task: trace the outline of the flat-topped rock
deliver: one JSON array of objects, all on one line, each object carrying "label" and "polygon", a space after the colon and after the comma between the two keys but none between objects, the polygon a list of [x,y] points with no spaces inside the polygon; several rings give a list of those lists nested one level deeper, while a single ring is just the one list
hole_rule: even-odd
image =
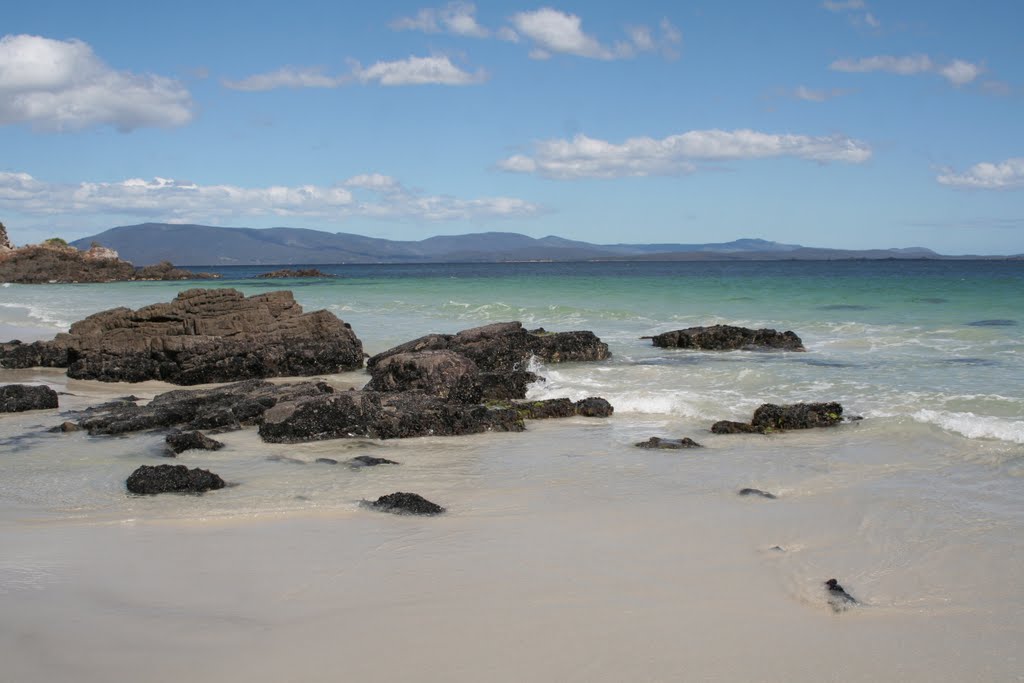
[{"label": "flat-topped rock", "polygon": [[654,346],[666,348],[679,348],[701,350],[771,350],[806,351],[801,340],[793,331],[778,332],[773,329],[754,329],[725,325],[716,325],[704,327],[694,327],[667,332],[652,337]]},{"label": "flat-topped rock", "polygon": [[348,325],[326,310],[305,313],[289,291],[273,292],[246,297],[235,289],[192,289],[180,293],[174,300],[134,310],[118,308],[97,313],[73,324],[68,333],[59,334],[52,342],[0,345],[0,367],[67,366],[70,378],[134,382],[155,379],[183,385],[235,381],[251,378],[328,374],[362,367],[363,357],[362,344]]},{"label": "flat-topped rock", "polygon": [[653,436],[646,441],[635,443],[636,447],[647,449],[653,449],[676,450],[694,448],[702,448],[703,446],[695,441],[688,437],[684,437],[677,439],[664,438]]},{"label": "flat-topped rock", "polygon": [[385,359],[396,354],[422,351],[447,350],[460,354],[470,359],[484,372],[505,372],[525,369],[533,355],[548,362],[594,361],[610,358],[607,345],[590,331],[580,331],[551,333],[541,330],[531,332],[523,328],[521,322],[504,322],[463,330],[453,335],[445,334],[430,334],[392,348],[369,359],[367,365],[371,370]]},{"label": "flat-topped rock", "polygon": [[38,385],[31,385],[14,384],[10,385],[0,386],[0,412],[21,412],[30,410],[58,408],[58,394],[52,389],[46,386]]}]

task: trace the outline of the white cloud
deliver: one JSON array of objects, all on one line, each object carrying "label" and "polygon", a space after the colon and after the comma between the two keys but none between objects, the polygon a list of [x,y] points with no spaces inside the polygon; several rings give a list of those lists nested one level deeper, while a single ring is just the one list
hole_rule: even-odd
[{"label": "white cloud", "polygon": [[867,4],[862,0],[826,0],[820,4],[824,8],[834,13],[847,15],[851,24],[855,26],[861,26],[866,25],[872,29],[878,29],[882,23],[869,11],[867,11]]},{"label": "white cloud", "polygon": [[379,174],[361,174],[329,186],[308,185],[249,188],[231,185],[200,185],[193,182],[163,178],[126,180],[118,182],[87,182],[71,185],[48,183],[25,173],[0,172],[0,207],[17,213],[39,215],[65,215],[108,214],[140,216],[155,220],[197,222],[248,216],[294,216],[338,220],[356,216],[397,219],[409,218],[430,221],[457,220],[531,216],[541,212],[541,207],[521,199],[508,197],[464,199],[442,195],[428,195],[406,188],[394,178]]},{"label": "white cloud", "polygon": [[123,132],[147,126],[178,126],[188,124],[193,119],[193,103],[189,92],[179,81],[154,74],[138,74],[113,69],[97,57],[89,45],[79,40],[63,41],[28,35],[7,35],[0,39],[0,125],[26,123],[39,130],[64,131],[110,124]]},{"label": "white cloud", "polygon": [[984,162],[973,165],[963,173],[956,173],[949,169],[945,169],[943,173],[936,177],[940,184],[963,189],[991,189],[1000,190],[1024,188],[1024,157],[1017,157],[996,163]]},{"label": "white cloud", "polygon": [[984,66],[957,59],[944,66],[937,65],[928,55],[917,55],[900,57],[883,55],[852,59],[842,59],[834,61],[829,68],[836,71],[853,72],[866,72],[881,71],[903,75],[912,75],[924,73],[935,73],[944,77],[953,85],[958,87],[972,82],[985,71]]},{"label": "white cloud", "polygon": [[322,67],[284,67],[277,70],[262,74],[258,74],[236,81],[224,80],[223,85],[231,89],[246,91],[264,91],[282,88],[335,88],[351,80],[350,76],[343,76],[335,77],[324,74]]},{"label": "white cloud", "polygon": [[377,81],[380,85],[389,86],[434,84],[447,85],[468,85],[482,83],[488,78],[486,73],[482,68],[471,74],[455,66],[446,55],[435,57],[411,57],[407,59],[389,62],[378,62],[364,69],[357,63],[353,63],[353,76],[361,82],[365,83]]},{"label": "white cloud", "polygon": [[778,135],[749,130],[696,130],[660,139],[647,137],[631,138],[619,145],[580,134],[569,140],[549,140],[536,143],[532,155],[515,155],[499,162],[497,167],[508,172],[533,173],[556,179],[592,178],[685,174],[697,171],[699,162],[765,158],[792,157],[824,163],[834,161],[849,163],[862,163],[870,158],[871,150],[865,143],[843,136],[814,137],[799,135]]},{"label": "white cloud", "polygon": [[582,30],[582,22],[579,16],[565,13],[549,8],[543,8],[532,12],[521,12],[514,15],[511,20],[517,32],[533,41],[537,46],[530,55],[535,58],[541,58],[552,53],[563,53],[598,59],[609,60],[616,58],[616,53]]},{"label": "white cloud", "polygon": [[413,57],[391,62],[379,62],[364,68],[358,61],[350,60],[351,73],[334,76],[328,75],[319,67],[286,67],[267,73],[250,76],[237,81],[226,80],[221,83],[227,88],[244,91],[264,91],[282,88],[336,88],[355,82],[366,84],[374,82],[387,86],[435,84],[440,85],[468,85],[482,83],[487,79],[487,74],[482,68],[473,73],[460,69],[445,56],[425,57]]},{"label": "white cloud", "polygon": [[939,69],[938,72],[955,86],[961,86],[971,82],[977,78],[985,69],[981,66],[957,59],[946,66]]},{"label": "white cloud", "polygon": [[481,38],[490,37],[490,31],[478,24],[475,18],[476,8],[473,3],[465,2],[451,2],[441,9],[428,8],[422,9],[413,17],[401,17],[390,24],[394,30],[416,30],[428,33],[434,33],[445,32],[457,35]]}]

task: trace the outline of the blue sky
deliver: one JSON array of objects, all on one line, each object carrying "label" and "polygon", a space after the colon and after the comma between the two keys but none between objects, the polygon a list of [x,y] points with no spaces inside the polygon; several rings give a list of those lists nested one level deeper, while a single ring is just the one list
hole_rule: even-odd
[{"label": "blue sky", "polygon": [[603,242],[711,242],[752,236],[811,246],[846,248],[927,246],[944,253],[1024,254],[1024,2],[882,2],[875,0],[584,3],[262,2],[86,3],[39,0],[5,5],[0,22],[0,217],[18,245],[57,236],[73,239],[119,225],[158,221],[258,227],[293,226],[402,239],[496,230]]}]

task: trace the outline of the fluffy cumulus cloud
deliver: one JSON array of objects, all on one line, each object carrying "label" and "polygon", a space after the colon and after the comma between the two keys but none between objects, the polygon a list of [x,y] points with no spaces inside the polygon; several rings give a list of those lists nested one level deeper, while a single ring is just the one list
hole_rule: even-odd
[{"label": "fluffy cumulus cloud", "polygon": [[593,178],[686,174],[698,170],[700,163],[752,159],[792,157],[823,163],[831,162],[862,163],[870,158],[871,150],[865,143],[843,136],[814,137],[810,136],[769,134],[751,130],[696,130],[660,139],[645,137],[631,138],[620,144],[578,135],[570,140],[549,140],[536,143],[532,155],[516,155],[500,161],[497,167],[508,172],[533,173],[556,179]]},{"label": "fluffy cumulus cloud", "polygon": [[416,57],[412,56],[407,59],[387,62],[382,61],[365,68],[358,61],[350,60],[351,73],[332,76],[324,73],[323,68],[313,67],[296,68],[287,67],[270,72],[250,76],[236,81],[226,80],[222,83],[227,88],[244,91],[264,91],[285,88],[335,88],[352,83],[377,83],[384,86],[425,85],[447,85],[456,86],[478,84],[487,80],[487,73],[482,69],[472,72],[466,71],[453,64],[447,56]]},{"label": "fluffy cumulus cloud", "polygon": [[958,87],[970,83],[984,72],[984,66],[957,59],[945,65],[936,64],[928,55],[897,56],[881,55],[853,59],[847,58],[834,61],[830,65],[830,69],[837,71],[862,73],[880,71],[903,75],[913,75],[925,73],[935,73],[945,78],[953,85]]},{"label": "fluffy cumulus cloud", "polygon": [[186,124],[193,119],[193,103],[189,92],[180,82],[163,76],[115,70],[103,62],[87,43],[77,40],[64,41],[29,35],[7,35],[0,39],[0,125],[26,123],[38,130],[67,131],[108,124],[124,131],[150,126],[178,126]]},{"label": "fluffy cumulus cloud", "polygon": [[0,207],[22,214],[47,215],[117,214],[138,216],[156,220],[197,222],[252,216],[312,217],[330,221],[357,216],[433,221],[460,220],[531,216],[540,212],[542,207],[520,199],[508,197],[462,198],[425,194],[411,190],[392,177],[379,174],[361,174],[329,186],[308,185],[249,188],[230,185],[201,185],[193,182],[163,178],[126,180],[118,182],[86,182],[70,185],[48,183],[25,173],[0,172]]},{"label": "fluffy cumulus cloud", "polygon": [[445,7],[437,9],[431,8],[421,9],[415,16],[396,19],[390,26],[395,30],[416,30],[428,33],[439,33],[444,32],[456,35],[483,38],[489,37],[491,32],[477,23],[475,16],[476,8],[473,3],[465,2],[450,2]]},{"label": "fluffy cumulus cloud", "polygon": [[632,57],[639,52],[659,50],[667,57],[677,57],[676,47],[681,41],[681,32],[665,18],[659,25],[660,33],[657,37],[649,27],[639,25],[626,27],[626,39],[618,41],[611,45],[605,44],[583,30],[582,19],[578,16],[550,8],[543,8],[534,11],[517,13],[511,17],[512,27],[504,33],[508,39],[523,37],[532,43],[531,58],[546,59],[557,53],[604,60],[612,60]]},{"label": "fluffy cumulus cloud", "polygon": [[1017,157],[996,163],[984,162],[973,165],[962,173],[957,173],[949,169],[945,170],[936,178],[940,184],[963,189],[992,189],[997,190],[1024,189],[1024,157]]}]

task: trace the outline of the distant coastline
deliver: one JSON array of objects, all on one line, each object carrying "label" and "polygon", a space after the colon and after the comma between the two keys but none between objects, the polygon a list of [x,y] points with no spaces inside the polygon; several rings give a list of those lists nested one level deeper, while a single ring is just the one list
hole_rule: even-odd
[{"label": "distant coastline", "polygon": [[352,234],[283,227],[262,229],[155,223],[117,227],[70,243],[82,249],[95,242],[117,251],[121,257],[139,266],[167,261],[187,267],[242,266],[283,267],[362,264],[496,263],[676,261],[891,260],[1022,260],[1024,255],[944,255],[923,247],[856,250],[819,248],[748,238],[722,243],[688,244],[622,244],[602,245],[550,236],[535,238],[516,233],[494,232],[432,237],[417,241],[398,241]]}]

